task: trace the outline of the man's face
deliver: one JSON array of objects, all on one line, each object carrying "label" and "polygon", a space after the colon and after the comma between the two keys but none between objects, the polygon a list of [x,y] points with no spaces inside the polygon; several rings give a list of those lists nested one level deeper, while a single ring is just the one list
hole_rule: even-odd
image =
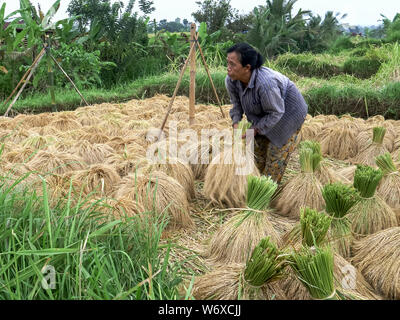
[{"label": "man's face", "polygon": [[247,65],[246,67],[243,67],[239,60],[238,55],[236,52],[232,52],[227,54],[227,72],[229,76],[232,80],[239,80],[244,78],[249,71],[251,66]]}]

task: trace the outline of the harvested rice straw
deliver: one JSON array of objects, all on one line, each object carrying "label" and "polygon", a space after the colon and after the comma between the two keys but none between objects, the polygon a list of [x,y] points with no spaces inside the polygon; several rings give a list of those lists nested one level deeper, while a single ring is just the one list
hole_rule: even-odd
[{"label": "harvested rice straw", "polygon": [[348,181],[352,182],[350,184],[352,184],[353,179],[354,181],[354,174],[357,168],[357,166],[355,165],[353,165],[339,169],[336,171],[338,175],[344,177],[346,180],[342,182],[349,184],[349,183],[346,182]]},{"label": "harvested rice straw", "polygon": [[108,165],[102,164],[93,164],[88,169],[75,172],[72,177],[75,180],[80,182],[83,187],[83,191],[85,195],[94,194],[104,196],[111,196],[114,191],[116,186],[121,182],[121,178],[113,167]]},{"label": "harvested rice straw", "polygon": [[209,140],[203,140],[199,141],[190,142],[180,147],[186,149],[186,153],[180,155],[188,161],[194,175],[194,178],[200,180],[204,181],[205,176],[208,165],[210,164],[212,160],[213,154],[219,154],[218,150],[223,147],[220,143],[215,141]]},{"label": "harvested rice straw", "polygon": [[188,202],[195,197],[194,176],[189,164],[178,158],[168,157],[161,163],[150,164],[143,172],[147,171],[148,174],[152,171],[161,171],[177,180],[183,187],[187,196]]},{"label": "harvested rice straw", "polygon": [[308,207],[320,211],[323,209],[324,203],[321,190],[322,190],[322,185],[316,176],[315,172],[319,166],[319,163],[321,159],[321,155],[317,153],[314,153],[312,149],[304,147],[299,150],[300,156],[301,173],[300,173],[288,181],[286,185],[284,185],[276,201],[273,202],[273,206],[276,208],[278,213],[289,218],[299,219],[300,208]]},{"label": "harvested rice straw", "polygon": [[315,122],[309,122],[304,124],[301,128],[299,135],[300,135],[300,139],[299,141],[313,140],[317,139],[317,138],[321,131],[323,126],[323,124],[319,122],[313,121]]},{"label": "harvested rice straw", "polygon": [[121,178],[128,175],[130,173],[135,171],[135,169],[141,168],[148,165],[148,160],[141,154],[143,148],[139,145],[133,142],[130,146],[126,148],[123,152],[118,153],[114,153],[108,156],[104,161],[108,164],[114,166]]},{"label": "harvested rice straw", "polygon": [[24,147],[32,147],[35,149],[44,149],[51,145],[55,144],[57,140],[57,138],[53,136],[41,136],[37,134],[34,134],[22,141],[21,144]]},{"label": "harvested rice straw", "polygon": [[277,184],[269,177],[257,177],[250,175],[247,178],[248,182],[247,199],[247,208],[244,208],[227,221],[216,231],[211,240],[205,255],[209,258],[212,263],[237,263],[246,262],[249,255],[262,238],[270,236],[274,242],[280,244],[280,237],[269,220],[268,214],[270,210],[269,205],[271,199],[277,188]]},{"label": "harvested rice straw", "polygon": [[376,157],[376,162],[377,166],[381,169],[383,173],[383,177],[378,186],[377,192],[382,198],[391,208],[396,209],[400,209],[400,170],[397,169],[394,163],[390,153],[384,153],[386,154]]},{"label": "harvested rice straw", "polygon": [[30,132],[34,132],[39,135],[42,136],[53,136],[57,137],[60,133],[61,132],[57,129],[53,127],[49,126],[45,126],[43,127],[38,127],[32,128],[31,127]]},{"label": "harvested rice straw", "polygon": [[84,134],[79,138],[82,140],[86,140],[90,142],[91,143],[96,143],[103,144],[107,143],[110,139],[110,137],[104,134],[91,133],[89,132],[85,134]]},{"label": "harvested rice straw", "polygon": [[97,125],[101,122],[100,118],[96,116],[84,115],[80,115],[78,119],[77,120],[82,126],[86,126],[88,127]]},{"label": "harvested rice straw", "polygon": [[93,144],[86,140],[81,140],[74,144],[70,150],[70,152],[78,155],[83,158],[88,165],[104,163],[106,158],[112,156],[115,152],[113,148],[106,144]]},{"label": "harvested rice straw", "polygon": [[163,214],[168,211],[170,218],[168,224],[168,228],[172,229],[187,228],[194,227],[194,223],[189,214],[189,206],[184,188],[173,178],[160,171],[154,171],[148,176],[132,173],[123,178],[115,193],[115,198],[125,197],[129,199],[133,199],[143,206],[148,211],[154,211],[158,214]]},{"label": "harvested rice straw", "polygon": [[103,213],[110,216],[114,219],[124,219],[136,216],[140,214],[145,211],[143,207],[138,203],[136,201],[126,198],[115,199],[111,198],[101,199],[104,201],[92,200],[90,204],[95,204],[96,211]]},{"label": "harvested rice straw", "polygon": [[332,220],[330,228],[329,239],[334,250],[338,252],[342,256],[346,258],[350,256],[350,251],[352,240],[351,227],[351,223],[347,216],[348,212],[359,200],[359,196],[355,188],[339,183],[332,184],[328,184],[324,186],[322,192],[326,205],[325,212],[332,217]]},{"label": "harvested rice straw", "polygon": [[397,226],[397,220],[396,215],[390,207],[380,196],[375,194],[376,189],[383,175],[382,170],[362,165],[358,165],[354,178],[354,187],[360,192],[360,199],[349,211],[348,216],[351,222],[353,235],[357,239],[363,236],[374,233],[387,228]]},{"label": "harvested rice straw", "polygon": [[351,262],[359,269],[369,283],[377,290],[384,295],[386,299],[391,299],[400,300],[400,294],[400,227],[392,227],[375,233],[355,242],[353,248],[354,255]]},{"label": "harvested rice straw", "polygon": [[18,163],[27,163],[38,151],[33,148],[33,147],[29,146],[25,147],[22,147],[19,145],[10,150],[10,151],[3,150],[1,157],[2,162],[17,164]]},{"label": "harvested rice straw", "polygon": [[233,263],[225,266],[220,266],[211,272],[195,279],[194,286],[193,295],[196,299],[235,300],[253,300],[286,299],[279,287],[275,281],[279,279],[283,276],[283,271],[286,265],[286,261],[272,241],[267,238],[261,240],[255,248],[246,264]]},{"label": "harvested rice straw", "polygon": [[376,167],[375,158],[378,156],[388,152],[388,151],[383,144],[383,139],[386,132],[386,128],[382,127],[373,127],[373,139],[372,143],[353,158],[352,162],[356,164],[361,164]]},{"label": "harvested rice straw", "polygon": [[317,140],[321,142],[322,155],[328,155],[334,158],[341,160],[345,160],[354,157],[357,153],[356,134],[357,126],[353,123],[345,121],[339,121],[334,125],[323,129],[320,135]]},{"label": "harvested rice straw", "polygon": [[[224,145],[224,150],[220,152],[217,156],[213,158],[206,171],[204,186],[203,192],[210,201],[221,206],[227,205],[232,208],[243,208],[246,202],[247,184],[247,176],[251,174],[259,176],[259,173],[254,161],[254,155],[248,149],[244,150],[244,144],[241,138],[236,138],[232,147]],[[237,130],[236,135],[237,137],[240,130]]]},{"label": "harvested rice straw", "polygon": [[40,173],[44,174],[49,173],[58,174],[62,174],[70,171],[83,170],[86,166],[83,159],[77,155],[72,154],[64,152],[59,152],[52,148],[48,148],[50,149],[38,151],[35,156],[26,164],[29,170],[42,172]]},{"label": "harvested rice straw", "polygon": [[303,247],[298,252],[294,252],[290,257],[290,265],[301,282],[302,282],[309,292],[312,298],[316,300],[337,300],[334,282],[334,275],[333,271],[334,265],[334,258],[332,249],[329,247],[322,248],[316,247],[312,250]]},{"label": "harvested rice straw", "polygon": [[322,156],[321,148],[319,142],[311,140],[305,140],[305,141],[300,142],[299,148],[307,147],[312,149],[314,153],[319,154],[321,159],[314,172],[317,178],[321,183],[323,185],[330,183],[337,182],[342,181],[340,182],[345,182],[350,184],[351,182],[343,176],[336,173],[330,164]]},{"label": "harvested rice straw", "polygon": [[143,129],[147,129],[151,127],[152,125],[150,121],[144,120],[130,120],[125,126],[123,129],[123,131],[132,130]]},{"label": "harvested rice straw", "polygon": [[78,121],[73,119],[73,118],[62,117],[58,117],[50,122],[50,123],[47,125],[52,126],[61,131],[68,131],[82,128],[82,126]]}]

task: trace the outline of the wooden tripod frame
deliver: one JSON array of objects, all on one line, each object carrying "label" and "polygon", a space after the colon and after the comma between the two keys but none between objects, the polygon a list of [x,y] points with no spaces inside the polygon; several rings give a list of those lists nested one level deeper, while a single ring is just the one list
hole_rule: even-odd
[{"label": "wooden tripod frame", "polygon": [[189,101],[189,123],[190,125],[194,123],[195,115],[195,93],[196,53],[196,45],[199,49],[200,54],[202,58],[202,62],[207,73],[208,77],[210,81],[215,95],[223,118],[225,118],[225,115],[222,109],[222,105],[213,82],[211,75],[200,45],[198,41],[198,35],[196,32],[196,26],[193,22],[191,25],[191,39],[190,37],[191,44],[189,53],[184,65],[181,70],[179,78],[177,83],[172,97],[169,104],[167,112],[165,116],[159,132],[158,141],[160,138],[171,110],[183,77],[185,71],[190,59],[191,63],[190,78]]}]

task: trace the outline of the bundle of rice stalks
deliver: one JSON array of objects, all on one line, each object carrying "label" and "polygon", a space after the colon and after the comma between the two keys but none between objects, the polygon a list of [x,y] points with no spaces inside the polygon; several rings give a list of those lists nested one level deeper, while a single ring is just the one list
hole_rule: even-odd
[{"label": "bundle of rice stalks", "polygon": [[280,244],[280,237],[269,220],[268,215],[270,201],[277,188],[277,184],[269,177],[257,177],[250,175],[248,176],[247,205],[248,209],[244,209],[224,223],[216,232],[212,238],[206,254],[213,263],[219,263],[246,262],[248,258],[248,254],[250,254],[259,241],[269,235],[274,242]]},{"label": "bundle of rice stalks", "polygon": [[334,275],[333,271],[334,267],[334,261],[333,252],[330,247],[316,247],[312,250],[304,247],[298,251],[290,255],[290,265],[298,278],[308,290],[312,299],[319,300],[336,300],[336,291],[334,283]]},{"label": "bundle of rice stalks", "polygon": [[190,144],[187,148],[187,154],[185,155],[187,158],[194,175],[194,179],[204,180],[206,172],[208,166],[212,160],[212,156],[214,151],[219,149],[220,145],[209,141],[202,141],[196,142]]},{"label": "bundle of rice stalks", "polygon": [[168,225],[169,228],[189,228],[195,225],[189,214],[189,207],[184,188],[173,178],[160,171],[154,171],[148,176],[140,174],[132,173],[123,178],[115,194],[115,198],[125,197],[129,199],[133,199],[143,206],[148,211],[154,211],[159,214],[169,213],[170,219]]},{"label": "bundle of rice stalks", "polygon": [[149,165],[147,169],[146,169],[149,174],[152,171],[161,171],[172,177],[180,183],[184,187],[187,197],[188,201],[194,198],[195,194],[194,177],[193,173],[190,167],[187,163],[182,160],[178,158],[167,157],[163,163],[158,163]]},{"label": "bundle of rice stalks", "polygon": [[354,174],[357,168],[357,165],[350,165],[352,166],[345,167],[337,170],[336,173],[340,176],[347,180],[343,181],[343,182],[347,184],[352,184],[352,182],[348,183],[348,181],[353,181],[354,179]]},{"label": "bundle of rice stalks", "polygon": [[351,227],[351,223],[347,216],[349,211],[359,200],[358,194],[355,188],[338,183],[324,185],[322,192],[326,205],[325,211],[332,217],[332,219],[329,238],[333,247],[338,253],[344,257],[350,257],[350,249],[352,241]]},{"label": "bundle of rice stalks", "polygon": [[93,144],[86,140],[81,140],[71,147],[70,152],[78,155],[83,158],[88,165],[104,163],[105,159],[110,156],[114,154],[114,149],[108,145],[104,144]]},{"label": "bundle of rice stalks", "polygon": [[376,189],[383,176],[382,170],[362,165],[358,165],[354,177],[354,186],[358,191],[360,195],[360,199],[349,211],[348,216],[351,222],[352,231],[355,237],[356,238],[377,232],[384,229],[397,226],[397,220],[396,215],[387,203],[379,196],[375,194]]},{"label": "bundle of rice stalks", "polygon": [[41,127],[31,128],[30,131],[35,133],[41,136],[53,136],[57,137],[60,133],[61,132],[57,129],[53,127],[49,126],[43,126],[45,127]]},{"label": "bundle of rice stalks", "polygon": [[329,162],[322,157],[321,147],[319,142],[310,140],[306,140],[299,143],[299,148],[308,148],[312,149],[315,154],[316,159],[320,158],[316,155],[319,154],[321,159],[314,172],[317,178],[321,183],[323,185],[330,183],[337,182],[342,182],[351,183],[350,181],[341,175],[337,174],[337,173],[330,164]]},{"label": "bundle of rice stalks", "polygon": [[110,139],[110,140],[106,142],[106,144],[113,148],[116,151],[123,151],[131,141],[129,141],[119,136],[115,136]]},{"label": "bundle of rice stalks", "polygon": [[150,121],[144,120],[130,120],[125,126],[123,129],[124,129],[124,131],[128,130],[147,129],[151,127],[152,126]]},{"label": "bundle of rice stalks", "polygon": [[259,175],[258,170],[254,162],[254,155],[244,154],[242,147],[236,144],[231,148],[225,149],[214,158],[213,158],[206,171],[204,187],[204,193],[209,200],[222,206],[226,205],[232,208],[242,208],[246,202],[247,180],[248,174]]},{"label": "bundle of rice stalks", "polygon": [[7,163],[11,163],[15,164],[20,163],[25,163],[29,161],[36,153],[38,151],[34,149],[34,148],[30,146],[26,147],[17,146],[12,149],[14,150],[7,151],[3,151],[1,158],[2,162]]},{"label": "bundle of rice stalks", "polygon": [[86,166],[83,159],[77,155],[71,154],[69,153],[56,151],[55,149],[49,148],[50,149],[38,151],[35,156],[26,164],[28,168],[33,171],[38,171],[44,174],[49,173],[63,174],[70,171],[83,170]]},{"label": "bundle of rice stalks", "polygon": [[277,201],[273,204],[279,214],[290,217],[290,218],[299,219],[300,208],[308,207],[321,211],[324,205],[324,201],[322,195],[322,185],[318,178],[316,177],[315,172],[318,168],[321,160],[321,156],[318,152],[314,152],[311,148],[304,147],[299,150],[300,156],[300,160],[301,172],[293,178],[288,181],[286,185],[284,185],[278,197]]},{"label": "bundle of rice stalks", "polygon": [[274,243],[267,237],[259,242],[252,252],[250,258],[247,263],[238,264],[234,263],[227,266],[220,266],[215,270],[196,279],[194,285],[193,296],[197,299],[208,299],[225,300],[229,299],[248,300],[259,300],[270,299],[274,296],[278,299],[285,299],[278,285],[271,284],[283,276],[283,272],[286,265],[286,261]]},{"label": "bundle of rice stalks", "polygon": [[375,161],[376,157],[385,153],[388,151],[383,144],[383,140],[386,132],[386,128],[382,127],[373,127],[373,138],[372,142],[368,147],[363,150],[352,159],[352,162],[356,164],[361,164],[371,166],[376,166]]},{"label": "bundle of rice stalks", "polygon": [[95,200],[90,201],[88,205],[94,205],[97,212],[103,213],[109,216],[114,219],[123,219],[133,217],[139,215],[145,211],[143,207],[137,202],[133,200],[126,198],[115,199],[111,198],[107,198],[101,201]]},{"label": "bundle of rice stalks", "polygon": [[393,299],[400,300],[400,294],[400,227],[392,227],[368,236],[359,241],[355,241],[353,248],[354,255],[351,262],[359,269],[366,279],[371,285],[388,299]]},{"label": "bundle of rice stalks", "polygon": [[99,117],[95,116],[91,115],[93,116],[85,115],[87,116],[80,115],[77,121],[83,126],[93,126],[98,125],[101,121]]},{"label": "bundle of rice stalks", "polygon": [[113,166],[117,171],[120,176],[123,177],[127,176],[129,173],[133,172],[137,169],[144,167],[148,165],[148,161],[142,154],[143,148],[139,145],[135,143],[131,143],[123,152],[118,153],[114,153],[108,156],[105,161],[108,164]]},{"label": "bundle of rice stalks", "polygon": [[80,129],[83,127],[82,126],[78,121],[71,118],[65,117],[61,117],[53,120],[47,125],[52,126],[61,131],[67,131],[76,129]]},{"label": "bundle of rice stalks", "polygon": [[304,123],[299,134],[300,136],[300,140],[299,141],[313,140],[317,139],[317,138],[320,133],[322,129],[323,125],[321,122],[319,122],[313,121],[315,122]]},{"label": "bundle of rice stalks", "polygon": [[57,140],[57,138],[53,136],[43,136],[35,134],[29,137],[20,143],[24,147],[32,147],[35,149],[44,149],[51,145],[53,145]]},{"label": "bundle of rice stalks", "polygon": [[332,219],[329,216],[309,208],[301,209],[300,223],[300,227],[302,236],[302,244],[309,247],[316,246],[320,245],[325,238],[326,235],[331,224]]},{"label": "bundle of rice stalks", "polygon": [[357,125],[351,122],[343,121],[338,121],[335,125],[328,127],[322,131],[318,139],[321,143],[322,152],[324,155],[328,155],[334,158],[341,160],[345,160],[353,157],[357,154],[356,133],[358,129]]},{"label": "bundle of rice stalks", "polygon": [[86,140],[90,142],[91,143],[96,143],[103,144],[107,143],[110,139],[110,137],[104,134],[92,133],[88,132],[80,137],[81,140]]},{"label": "bundle of rice stalks", "polygon": [[82,185],[82,189],[85,195],[94,194],[104,196],[111,196],[114,191],[116,186],[121,182],[121,178],[113,167],[108,165],[102,164],[94,164],[96,165],[91,165],[88,169],[75,172],[72,178],[77,181]]},{"label": "bundle of rice stalks", "polygon": [[384,153],[386,154],[376,157],[376,162],[377,166],[381,169],[383,173],[383,177],[378,186],[377,192],[388,205],[394,209],[400,209],[400,170],[396,168],[390,153]]}]

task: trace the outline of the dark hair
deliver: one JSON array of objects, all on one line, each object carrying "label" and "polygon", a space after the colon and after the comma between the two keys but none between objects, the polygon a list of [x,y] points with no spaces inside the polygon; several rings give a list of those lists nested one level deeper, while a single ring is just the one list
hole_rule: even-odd
[{"label": "dark hair", "polygon": [[227,50],[227,53],[235,52],[238,54],[238,58],[242,66],[246,66],[248,63],[251,67],[251,71],[252,70],[259,68],[264,64],[265,60],[263,56],[254,48],[247,43],[238,43]]}]

